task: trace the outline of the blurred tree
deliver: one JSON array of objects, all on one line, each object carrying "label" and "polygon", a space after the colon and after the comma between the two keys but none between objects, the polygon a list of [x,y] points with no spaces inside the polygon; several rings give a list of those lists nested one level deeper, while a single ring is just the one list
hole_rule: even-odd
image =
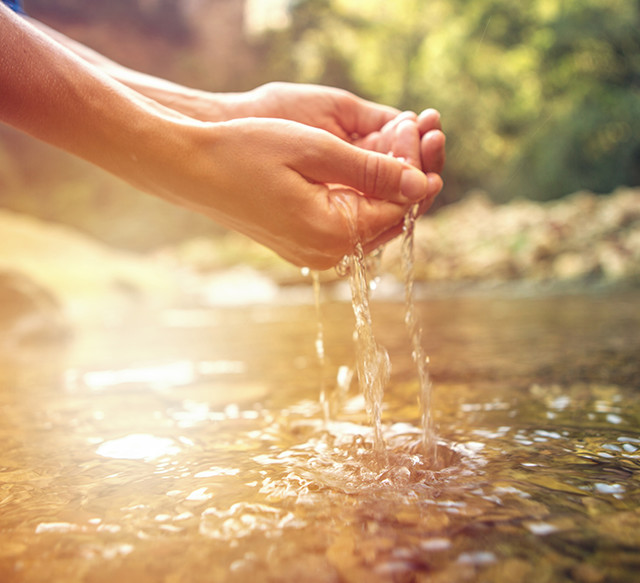
[{"label": "blurred tree", "polygon": [[398,107],[416,110],[429,105],[440,109],[448,135],[449,154],[444,199],[454,200],[471,188],[485,188],[499,201],[521,196],[537,199],[555,198],[581,188],[606,193],[620,184],[640,184],[640,89],[640,3],[636,0],[532,0],[526,3],[503,0],[361,0],[299,0],[291,5],[291,27],[271,34],[261,49],[272,58],[266,76],[337,85]]},{"label": "blurred tree", "polygon": [[548,21],[548,41],[540,52],[540,74],[543,90],[540,108],[542,116],[550,120],[536,135],[523,140],[516,159],[522,171],[517,183],[523,195],[541,199],[553,198],[580,189],[589,189],[599,193],[608,192],[620,184],[634,186],[640,184],[640,3],[632,0],[589,0],[580,2],[567,0],[561,3],[553,18]]},{"label": "blurred tree", "polygon": [[134,27],[142,32],[154,34],[161,34],[174,42],[184,42],[190,39],[190,30],[184,9],[184,3],[180,0],[110,0],[106,3],[102,0],[26,0],[25,5],[28,11],[44,17],[54,17],[58,20],[63,20],[89,23],[104,22]]}]

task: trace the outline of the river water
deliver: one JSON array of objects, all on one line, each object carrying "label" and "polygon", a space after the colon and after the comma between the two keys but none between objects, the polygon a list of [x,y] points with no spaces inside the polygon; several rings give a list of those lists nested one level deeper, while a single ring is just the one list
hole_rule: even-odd
[{"label": "river water", "polygon": [[154,317],[132,317],[127,326],[81,331],[67,346],[18,347],[2,354],[0,377],[0,582],[15,582],[349,582],[636,582],[640,566],[640,299],[637,293],[591,294],[544,297],[453,297],[416,301],[415,312],[424,331],[423,345],[430,358],[431,422],[438,437],[437,466],[422,457],[420,389],[406,327],[403,300],[370,302],[376,341],[388,351],[392,368],[381,411],[388,461],[381,467],[373,449],[373,438],[355,376],[354,317],[350,302],[326,301],[322,304],[323,359],[317,354],[318,313],[314,302],[166,311]]}]

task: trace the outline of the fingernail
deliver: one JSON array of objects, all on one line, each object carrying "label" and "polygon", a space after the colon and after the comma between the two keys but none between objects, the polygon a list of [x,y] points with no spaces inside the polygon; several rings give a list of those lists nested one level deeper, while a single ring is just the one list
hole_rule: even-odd
[{"label": "fingernail", "polygon": [[430,117],[433,116],[439,121],[441,119],[441,115],[439,111],[433,108],[429,108],[424,110],[419,114],[419,118],[421,119],[428,116]]},{"label": "fingernail", "polygon": [[416,121],[418,117],[416,113],[412,111],[407,110],[402,112],[397,116],[397,121]]},{"label": "fingernail", "polygon": [[435,198],[441,191],[443,187],[443,183],[442,179],[439,174],[431,173],[427,173],[428,188],[428,196],[431,198]]},{"label": "fingernail", "polygon": [[421,171],[410,168],[405,168],[402,173],[400,183],[400,189],[402,194],[409,200],[419,200],[425,197],[427,192],[428,182],[427,178]]}]

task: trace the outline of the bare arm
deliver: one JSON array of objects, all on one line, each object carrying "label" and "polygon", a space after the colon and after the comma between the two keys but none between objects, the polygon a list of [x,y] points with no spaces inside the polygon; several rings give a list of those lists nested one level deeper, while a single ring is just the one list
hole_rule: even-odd
[{"label": "bare arm", "polygon": [[234,114],[233,110],[235,102],[240,98],[240,94],[215,94],[194,89],[128,68],[106,57],[100,53],[72,39],[60,32],[35,19],[27,17],[28,21],[36,28],[69,50],[88,63],[97,68],[110,77],[144,95],[164,105],[191,117],[205,121],[223,121],[243,116]]},{"label": "bare arm", "polygon": [[138,165],[136,161],[144,157],[144,152],[161,135],[168,120],[180,123],[189,123],[188,118],[145,98],[92,67],[46,35],[41,33],[0,4],[0,37],[2,44],[0,55],[0,119],[40,139],[86,159],[118,175],[127,176],[134,174]]},{"label": "bare arm", "polygon": [[[369,249],[395,235],[407,209],[418,200],[426,207],[442,186],[438,176],[431,177],[392,157],[358,148],[322,130],[286,120],[248,118],[216,123],[203,123],[165,107],[119,83],[0,5],[0,88],[0,120],[100,166],[152,194],[207,215],[218,223],[246,234],[294,263],[320,269],[334,266],[354,245],[343,209],[346,204],[355,220],[358,238]],[[419,139],[415,123],[393,131],[399,150]]]},{"label": "bare arm", "polygon": [[[262,117],[286,119],[326,130],[350,143],[385,154],[391,151],[390,145],[395,138],[394,123],[400,112],[394,108],[366,101],[344,90],[314,85],[283,83],[270,83],[245,93],[211,93],[187,87],[129,69],[36,20],[30,19],[33,25],[89,63],[121,83],[166,106],[201,121],[223,121],[246,117]],[[417,124],[421,140],[418,156],[404,156],[426,172],[441,173],[444,163],[444,135],[441,131],[439,114],[431,109],[413,117]]]}]

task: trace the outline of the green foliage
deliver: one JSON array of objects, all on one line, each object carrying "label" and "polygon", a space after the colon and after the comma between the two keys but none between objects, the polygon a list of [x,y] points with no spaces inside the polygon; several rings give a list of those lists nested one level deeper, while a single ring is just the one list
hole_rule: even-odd
[{"label": "green foliage", "polygon": [[[526,170],[523,175],[533,177],[528,187],[522,183],[523,193],[534,198],[552,198],[583,187],[598,192],[608,192],[620,184],[636,185],[640,183],[640,4],[630,1],[607,2],[592,0],[579,3],[567,2],[563,9],[549,25],[550,42],[540,56],[543,93],[542,115],[550,120],[534,138],[524,141],[518,156],[519,162]],[[533,191],[541,186],[541,192]]]},{"label": "green foliage", "polygon": [[346,0],[300,0],[293,5],[291,28],[273,34],[268,41],[280,75],[298,81],[325,83],[349,88],[367,97],[416,111],[430,105],[440,109],[448,136],[447,198],[455,199],[471,188],[484,188],[500,201],[522,196],[543,200],[558,197],[581,188],[607,193],[620,184],[640,184],[640,10],[637,0],[532,0],[524,3],[505,0]]}]

